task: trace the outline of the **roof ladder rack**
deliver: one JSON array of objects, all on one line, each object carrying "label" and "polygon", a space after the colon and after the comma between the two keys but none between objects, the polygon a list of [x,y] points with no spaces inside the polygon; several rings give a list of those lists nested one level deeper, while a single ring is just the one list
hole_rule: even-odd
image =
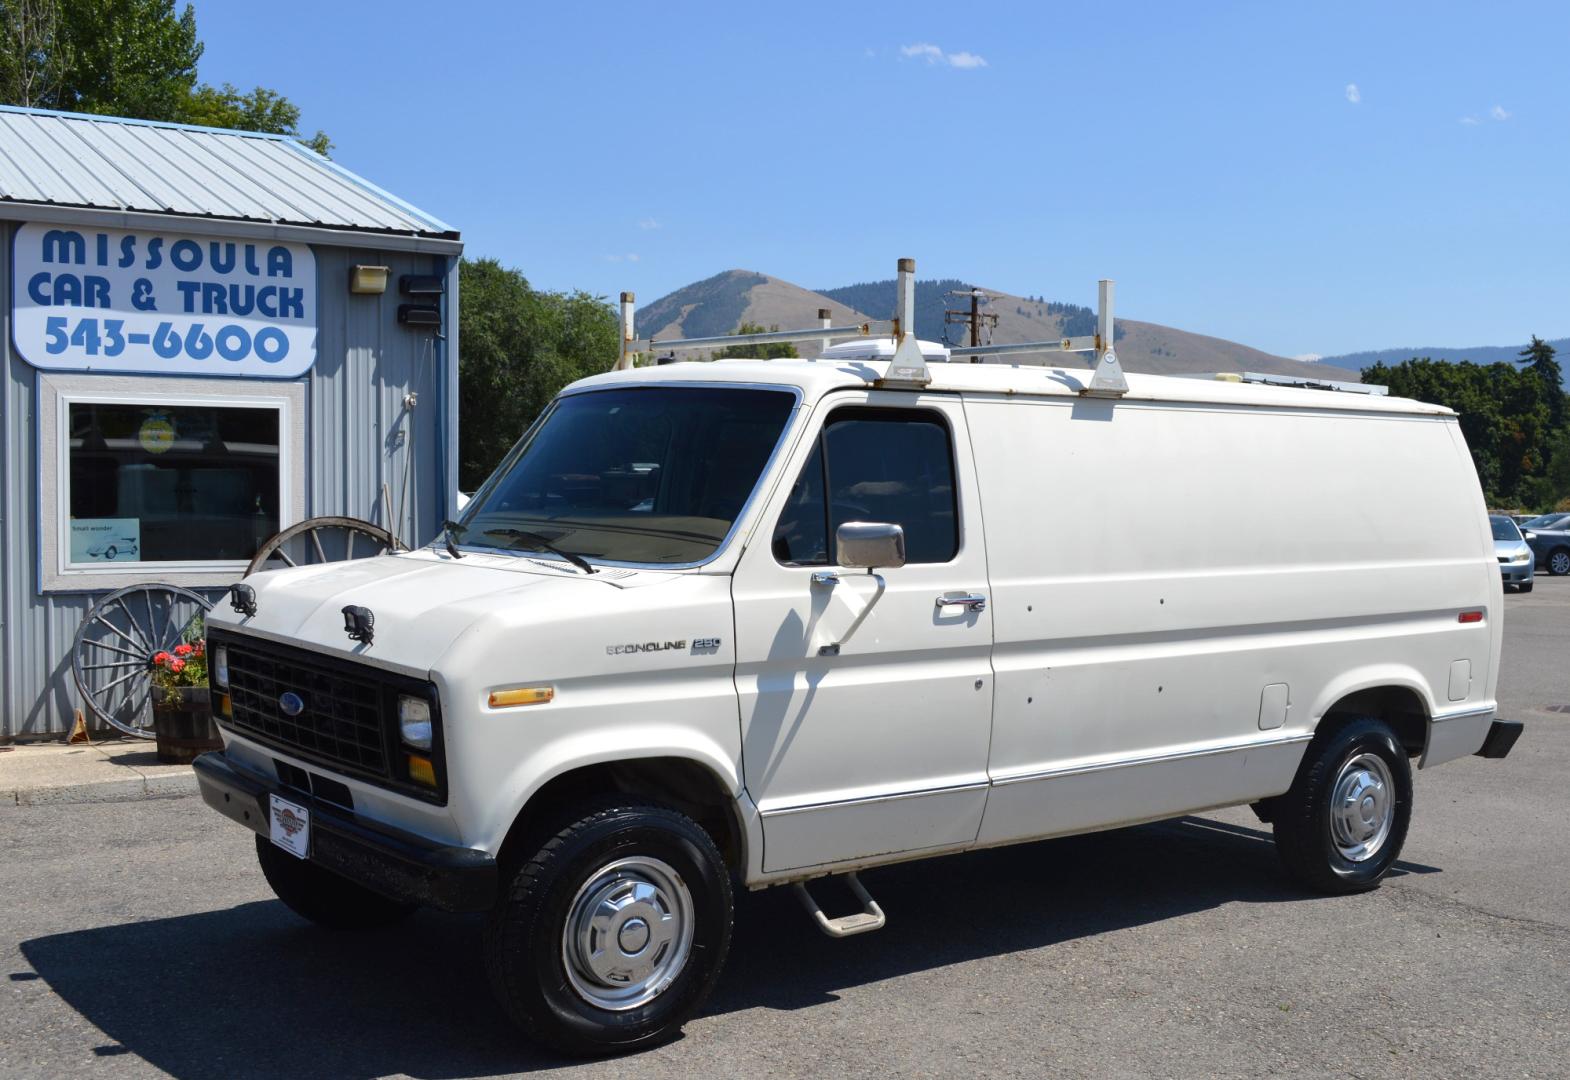
[{"label": "roof ladder rack", "polygon": [[[1128,384],[1115,351],[1113,309],[1114,281],[1103,278],[1099,283],[1096,334],[1048,341],[965,347],[964,354],[970,356],[1063,352],[1094,354],[1092,377],[1081,392],[1084,396],[1118,398],[1128,393]],[[824,310],[819,312],[821,325],[811,328],[698,338],[639,339],[635,333],[635,295],[629,291],[620,294],[621,345],[614,371],[631,369],[637,353],[661,350],[728,347],[740,344],[830,340],[871,335],[873,323],[836,327],[831,326]],[[891,329],[897,347],[883,383],[925,385],[931,381],[930,371],[915,337],[915,259],[898,259],[896,280],[897,302]]]}]

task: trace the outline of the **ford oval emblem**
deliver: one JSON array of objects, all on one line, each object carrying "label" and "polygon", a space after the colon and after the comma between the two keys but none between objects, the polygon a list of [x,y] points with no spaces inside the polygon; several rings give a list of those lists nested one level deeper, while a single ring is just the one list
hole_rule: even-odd
[{"label": "ford oval emblem", "polygon": [[290,718],[298,716],[304,711],[305,703],[302,697],[291,690],[282,694],[278,700],[279,709]]}]

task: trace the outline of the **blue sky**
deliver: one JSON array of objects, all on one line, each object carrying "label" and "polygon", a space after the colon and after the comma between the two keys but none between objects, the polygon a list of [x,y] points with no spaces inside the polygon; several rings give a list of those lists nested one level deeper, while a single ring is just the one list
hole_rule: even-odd
[{"label": "blue sky", "polygon": [[1570,332],[1570,4],[953,4],[442,3],[196,0],[204,80],[276,87],[304,108],[304,127],[329,131],[338,161],[462,229],[468,251],[520,267],[538,287],[637,292],[641,303],[729,267],[761,270],[811,288],[891,276],[896,257],[915,256],[920,277],[958,277],[1011,292],[1093,304],[1097,277],[1118,280],[1120,313],[1296,355],[1418,344],[1497,344]]}]

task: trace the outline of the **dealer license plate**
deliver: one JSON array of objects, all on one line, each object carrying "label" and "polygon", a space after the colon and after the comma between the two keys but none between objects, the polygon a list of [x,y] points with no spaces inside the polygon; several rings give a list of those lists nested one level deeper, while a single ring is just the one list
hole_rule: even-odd
[{"label": "dealer license plate", "polygon": [[310,824],[308,808],[274,795],[270,795],[270,838],[273,843],[303,860],[309,856]]}]

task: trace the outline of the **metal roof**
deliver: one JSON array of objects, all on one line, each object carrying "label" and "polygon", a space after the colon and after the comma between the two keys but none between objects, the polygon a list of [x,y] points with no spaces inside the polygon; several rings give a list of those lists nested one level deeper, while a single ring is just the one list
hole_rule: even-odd
[{"label": "metal roof", "polygon": [[456,239],[458,231],[285,136],[12,107],[0,107],[0,209],[13,204],[191,216],[249,222]]}]

